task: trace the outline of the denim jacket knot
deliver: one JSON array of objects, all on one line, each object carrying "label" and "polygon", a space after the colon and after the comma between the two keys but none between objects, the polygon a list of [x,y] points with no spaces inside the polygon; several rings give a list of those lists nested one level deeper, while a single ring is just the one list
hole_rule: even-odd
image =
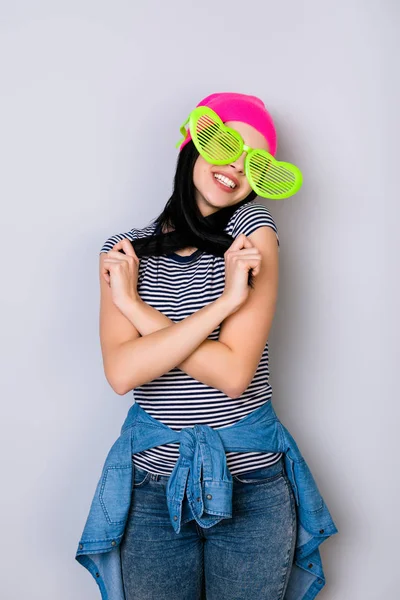
[{"label": "denim jacket knot", "polygon": [[132,497],[134,464],[132,458],[134,454],[159,445],[179,442],[179,456],[166,485],[166,498],[171,524],[176,533],[180,532],[181,525],[194,518],[201,527],[211,527],[225,518],[232,518],[233,480],[226,461],[226,452],[282,452],[287,476],[295,498],[297,517],[297,531],[295,555],[284,600],[313,600],[326,583],[319,548],[320,544],[338,531],[310,470],[295,441],[286,427],[279,420],[270,400],[235,424],[217,429],[204,425],[196,425],[176,431],[153,418],[136,403],[131,406],[120,433],[107,455],[95,492],[75,557],[94,577],[100,589],[102,600],[126,600],[123,585],[120,545],[128,517]]},{"label": "denim jacket knot", "polygon": [[204,528],[211,527],[222,519],[232,517],[232,500],[233,482],[231,474],[227,466],[225,450],[220,436],[217,431],[206,425],[196,425],[182,429],[179,433],[179,457],[167,484],[167,502],[172,525],[175,531],[179,534],[181,525],[192,518],[186,502],[190,507],[197,523]]}]

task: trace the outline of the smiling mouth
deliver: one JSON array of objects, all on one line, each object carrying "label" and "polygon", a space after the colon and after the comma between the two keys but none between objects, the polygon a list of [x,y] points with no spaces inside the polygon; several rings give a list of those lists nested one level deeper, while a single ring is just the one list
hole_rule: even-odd
[{"label": "smiling mouth", "polygon": [[238,182],[220,173],[213,173],[213,177],[215,181],[222,185],[224,187],[229,191],[230,190],[232,191],[238,188]]}]

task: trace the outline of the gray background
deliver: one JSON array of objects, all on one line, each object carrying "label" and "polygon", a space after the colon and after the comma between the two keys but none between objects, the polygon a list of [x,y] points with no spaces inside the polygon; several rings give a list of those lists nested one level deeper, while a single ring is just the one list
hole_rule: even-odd
[{"label": "gray background", "polygon": [[399,523],[398,500],[398,400],[397,371],[399,319],[397,242],[399,102],[398,47],[399,10],[396,1],[283,2],[259,1],[152,2],[71,0],[55,2],[2,2],[0,16],[1,111],[0,124],[2,268],[1,447],[2,472],[1,517],[1,597],[5,600],[93,600],[100,597],[94,579],[73,559],[106,454],[116,438],[132,400],[131,394],[121,397],[112,392],[103,373],[98,330],[99,297],[98,252],[108,235],[146,225],[162,209],[171,192],[181,122],[202,97],[216,91],[237,91],[261,96],[276,120],[279,138],[278,158],[296,163],[304,173],[304,186],[296,197],[277,202],[264,200],[277,222],[281,239],[279,300],[270,338],[271,370],[275,410],[298,442],[341,532],[320,547],[328,583],[320,600],[379,600],[396,597]]}]

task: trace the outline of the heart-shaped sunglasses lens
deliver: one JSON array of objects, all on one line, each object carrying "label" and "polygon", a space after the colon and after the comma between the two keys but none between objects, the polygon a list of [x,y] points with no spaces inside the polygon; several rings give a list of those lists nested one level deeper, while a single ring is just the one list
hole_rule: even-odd
[{"label": "heart-shaped sunglasses lens", "polygon": [[238,159],[243,152],[243,142],[239,133],[232,129],[226,127],[216,113],[207,107],[199,107],[193,111],[190,120],[190,130],[193,141],[200,154],[209,162],[213,164],[220,165],[227,164]]},{"label": "heart-shaped sunglasses lens", "polygon": [[257,150],[249,152],[247,159],[246,172],[250,185],[259,196],[271,199],[283,199],[293,195],[299,190],[302,184],[302,175],[300,170],[295,166],[289,163],[281,162],[276,161],[270,154]]}]

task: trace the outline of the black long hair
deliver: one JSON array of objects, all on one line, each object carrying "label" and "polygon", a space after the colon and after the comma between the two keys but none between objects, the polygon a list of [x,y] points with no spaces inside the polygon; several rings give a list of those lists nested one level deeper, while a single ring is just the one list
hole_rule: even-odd
[{"label": "black long hair", "polygon": [[[157,225],[152,235],[137,239],[132,242],[136,255],[140,258],[146,256],[157,256],[167,253],[167,254],[188,246],[195,247],[214,255],[222,257],[234,240],[232,236],[223,231],[233,213],[242,205],[257,197],[257,194],[253,191],[243,200],[231,206],[225,207],[206,217],[202,215],[197,205],[193,175],[194,166],[199,153],[191,139],[180,152],[178,156],[174,182],[173,192],[160,215],[153,220],[151,224]],[[161,233],[164,226],[175,230]],[[249,285],[253,286],[250,271],[249,276]]]}]

